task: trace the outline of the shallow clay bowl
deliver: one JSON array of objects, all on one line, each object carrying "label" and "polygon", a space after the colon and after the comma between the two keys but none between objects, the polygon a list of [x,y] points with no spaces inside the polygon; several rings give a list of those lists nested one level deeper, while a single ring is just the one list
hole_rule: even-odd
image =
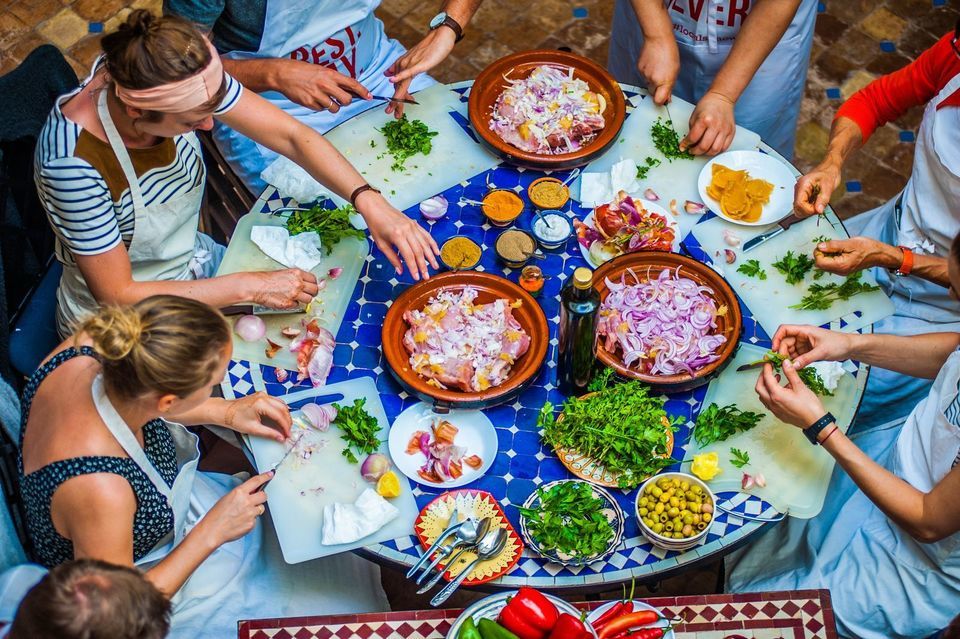
[{"label": "shallow clay bowl", "polygon": [[[483,408],[511,401],[530,384],[539,372],[545,360],[549,339],[548,325],[543,311],[535,300],[515,283],[498,276],[483,272],[465,271],[443,273],[411,286],[398,296],[386,314],[382,331],[382,349],[390,371],[403,387],[439,409],[462,408]],[[413,371],[409,362],[409,354],[402,343],[402,337],[409,327],[403,316],[406,311],[423,309],[430,299],[442,290],[449,289],[460,290],[469,285],[478,290],[475,304],[485,304],[499,299],[522,300],[521,307],[513,309],[513,315],[531,339],[529,350],[516,361],[504,383],[481,392],[466,392],[455,389],[446,390],[427,384],[427,380]]]},{"label": "shallow clay bowl", "polygon": [[[679,266],[679,275],[693,280],[714,290],[713,298],[719,308],[725,306],[728,312],[717,317],[718,332],[727,337],[727,341],[720,347],[718,360],[698,370],[692,375],[685,373],[674,375],[651,375],[623,365],[620,350],[614,353],[605,351],[602,338],[598,340],[597,357],[604,364],[614,369],[618,375],[639,380],[666,392],[688,390],[705,384],[718,375],[730,361],[738,346],[742,329],[742,317],[736,295],[726,280],[708,266],[692,258],[679,254],[655,251],[644,251],[621,255],[603,264],[594,272],[594,286],[600,293],[601,301],[605,300],[609,292],[606,283],[606,278],[617,283],[629,268],[641,282],[656,278],[665,267],[675,271]],[[627,273],[627,284],[633,283],[632,276]]]},{"label": "shallow clay bowl", "polygon": [[[510,163],[529,168],[544,170],[557,170],[583,166],[615,144],[626,115],[626,102],[620,86],[606,70],[591,60],[571,53],[553,50],[532,50],[506,56],[489,65],[477,76],[470,93],[468,108],[470,122],[483,144]],[[503,76],[508,74],[511,79],[524,79],[537,67],[542,65],[573,67],[575,78],[585,81],[592,91],[602,95],[607,104],[603,114],[606,124],[595,139],[576,152],[556,155],[548,155],[526,152],[502,140],[489,126],[490,117],[496,100],[508,85]]]}]

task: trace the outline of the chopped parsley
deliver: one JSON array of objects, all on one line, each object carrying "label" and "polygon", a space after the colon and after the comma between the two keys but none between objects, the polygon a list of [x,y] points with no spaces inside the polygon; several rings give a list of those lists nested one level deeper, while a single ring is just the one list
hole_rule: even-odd
[{"label": "chopped parsley", "polygon": [[636,175],[636,179],[641,180],[646,179],[650,170],[660,165],[661,161],[656,158],[649,157],[645,157],[644,164],[642,164],[637,166]]},{"label": "chopped parsley", "polygon": [[656,122],[651,127],[651,134],[653,142],[656,148],[671,162],[675,159],[694,159],[693,155],[687,151],[680,150],[680,138],[671,121],[664,121],[659,117]]},{"label": "chopped parsley", "polygon": [[405,115],[399,119],[392,120],[378,130],[385,135],[388,152],[393,156],[394,161],[391,167],[392,171],[403,171],[407,159],[419,153],[427,155],[432,151],[432,138],[439,133],[435,131],[430,131],[426,124],[419,120],[408,120]]}]

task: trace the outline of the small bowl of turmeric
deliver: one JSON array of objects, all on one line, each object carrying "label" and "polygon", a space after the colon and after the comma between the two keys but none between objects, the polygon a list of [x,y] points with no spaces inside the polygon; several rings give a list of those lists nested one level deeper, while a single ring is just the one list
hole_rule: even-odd
[{"label": "small bowl of turmeric", "polygon": [[524,208],[524,202],[515,191],[507,189],[495,189],[488,192],[482,201],[481,209],[488,220],[493,226],[506,227],[513,223],[520,215]]},{"label": "small bowl of turmeric", "polygon": [[475,268],[480,262],[482,250],[480,245],[468,237],[462,236],[455,236],[442,243],[440,257],[441,261],[446,268],[452,271],[470,270]]},{"label": "small bowl of turmeric", "polygon": [[570,195],[569,188],[558,179],[550,177],[542,177],[535,180],[528,186],[527,190],[528,196],[533,205],[542,210],[554,210],[562,208],[570,199]]}]

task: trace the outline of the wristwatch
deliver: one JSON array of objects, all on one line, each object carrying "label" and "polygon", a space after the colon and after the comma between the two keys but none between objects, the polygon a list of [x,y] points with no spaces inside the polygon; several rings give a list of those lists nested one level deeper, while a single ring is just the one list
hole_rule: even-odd
[{"label": "wristwatch", "polygon": [[836,421],[835,417],[828,411],[825,415],[815,422],[809,427],[803,430],[803,433],[814,446],[819,445],[818,437],[821,432],[830,424]]},{"label": "wristwatch", "polygon": [[902,250],[903,256],[901,264],[896,271],[896,274],[902,276],[906,276],[910,274],[912,270],[914,262],[914,253],[908,248],[902,245],[897,247]]},{"label": "wristwatch", "polygon": [[429,29],[432,31],[444,26],[448,27],[455,33],[456,37],[455,42],[458,42],[464,38],[463,28],[459,23],[445,12],[440,12],[429,22]]}]

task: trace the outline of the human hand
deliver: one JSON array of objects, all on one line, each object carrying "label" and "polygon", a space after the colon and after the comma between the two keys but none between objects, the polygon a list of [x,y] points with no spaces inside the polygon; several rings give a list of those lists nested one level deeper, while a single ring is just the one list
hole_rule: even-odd
[{"label": "human hand", "polygon": [[[453,49],[456,42],[456,35],[450,28],[442,27],[431,31],[421,40],[403,55],[396,59],[390,67],[384,73],[395,86],[394,98],[409,98],[410,94],[407,91],[413,78],[417,75],[429,71],[445,60]],[[404,106],[403,102],[390,102],[386,109],[386,113],[393,113],[398,118],[402,117]]]},{"label": "human hand", "polygon": [[250,298],[254,303],[274,309],[283,310],[294,309],[301,305],[310,303],[319,290],[316,277],[311,273],[295,268],[269,272],[256,272],[248,274],[253,278],[252,286],[253,292]]},{"label": "human hand", "polygon": [[690,130],[684,139],[680,143],[681,150],[686,150],[695,155],[715,155],[726,150],[732,142],[735,134],[734,101],[718,93],[708,91],[697,104],[690,118]]},{"label": "human hand", "polygon": [[366,191],[358,197],[357,209],[366,221],[370,234],[378,248],[383,252],[399,275],[402,271],[402,263],[406,264],[414,280],[429,279],[428,263],[435,269],[440,268],[437,259],[439,248],[431,235],[414,221],[392,206],[380,195],[373,191]]},{"label": "human hand", "polygon": [[662,105],[670,101],[673,89],[680,67],[679,54],[676,41],[671,32],[668,38],[657,38],[645,39],[637,65],[638,71],[646,83],[648,91],[653,97],[655,104]]},{"label": "human hand", "polygon": [[[250,395],[228,402],[225,413],[223,425],[228,427],[237,432],[284,442],[289,437],[292,424],[289,407],[279,399],[270,396],[262,390]],[[264,423],[265,418],[270,423]]]},{"label": "human hand", "polygon": [[776,332],[772,341],[773,349],[791,360],[797,369],[803,368],[816,361],[842,361],[849,358],[853,349],[853,335],[809,325],[781,325]]},{"label": "human hand", "polygon": [[823,416],[826,411],[819,397],[806,387],[798,375],[794,363],[787,359],[782,366],[782,371],[787,380],[787,386],[780,386],[780,376],[775,374],[772,364],[765,364],[757,382],[755,389],[763,405],[781,421],[805,429]]},{"label": "human hand", "polygon": [[314,110],[328,110],[333,113],[338,112],[341,106],[348,105],[355,98],[372,99],[370,92],[355,79],[340,73],[330,68],[297,60],[279,60],[282,65],[278,84],[283,87],[282,93],[293,102]]},{"label": "human hand", "polygon": [[834,191],[839,185],[841,177],[840,168],[831,163],[822,163],[808,173],[800,177],[795,184],[795,190],[794,209],[797,215],[801,218],[823,213],[831,198]]},{"label": "human hand", "polygon": [[239,538],[252,530],[258,517],[265,512],[264,504],[267,500],[267,494],[260,488],[275,476],[273,470],[252,477],[219,499],[200,521],[195,529],[201,531],[216,547]]},{"label": "human hand", "polygon": [[839,240],[832,240],[819,243],[814,252],[816,268],[843,276],[877,266],[890,269],[898,268],[901,264],[903,259],[902,249],[869,238],[861,237],[854,237],[849,239]]}]

